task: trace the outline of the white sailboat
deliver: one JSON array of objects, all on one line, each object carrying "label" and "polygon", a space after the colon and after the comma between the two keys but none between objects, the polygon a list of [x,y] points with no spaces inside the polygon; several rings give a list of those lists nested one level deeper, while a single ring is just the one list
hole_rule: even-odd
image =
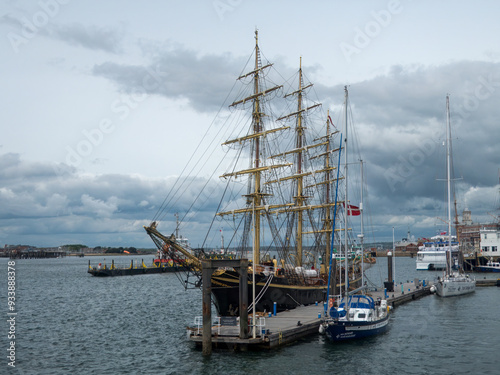
[{"label": "white sailboat", "polygon": [[449,98],[447,94],[446,101],[447,127],[446,148],[447,181],[448,213],[448,247],[446,253],[446,268],[443,277],[438,277],[437,282],[431,287],[431,291],[436,292],[438,296],[445,297],[456,296],[475,292],[476,280],[463,273],[452,271],[452,260],[451,249],[452,245],[451,226],[451,128],[450,121]]}]

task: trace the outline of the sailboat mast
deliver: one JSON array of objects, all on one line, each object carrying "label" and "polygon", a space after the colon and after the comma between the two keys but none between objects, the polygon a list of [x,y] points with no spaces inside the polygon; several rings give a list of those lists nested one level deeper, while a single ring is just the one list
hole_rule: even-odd
[{"label": "sailboat mast", "polygon": [[450,112],[449,107],[449,94],[446,97],[446,111],[447,119],[446,142],[446,153],[447,157],[446,161],[447,169],[447,196],[448,218],[448,248],[447,252],[446,273],[447,275],[451,274],[451,217],[451,167],[450,163],[451,153],[450,141],[451,135]]},{"label": "sailboat mast", "polygon": [[348,214],[349,210],[348,189],[348,149],[347,145],[348,133],[348,93],[347,86],[345,86],[345,120],[344,141],[344,145],[345,151],[344,155],[345,161],[345,175],[344,173],[345,185],[344,187],[345,191],[345,199],[344,232],[344,242],[345,264],[345,284],[346,306],[348,310],[347,296],[348,298],[348,284],[349,280],[348,271],[348,236],[347,232],[348,228]]},{"label": "sailboat mast", "polygon": [[361,233],[359,237],[360,237],[361,247],[361,264],[362,270],[361,268],[362,278],[362,286],[364,286],[364,235],[363,214],[363,187],[364,189],[363,180],[363,160],[360,160],[361,184],[360,206],[359,206],[361,225]]},{"label": "sailboat mast", "polygon": [[325,182],[327,182],[325,188],[325,201],[326,205],[325,220],[326,238],[326,242],[325,259],[329,261],[331,254],[330,256],[331,239],[333,234],[331,218],[331,207],[329,206],[330,200],[330,185],[329,181],[331,180],[330,163],[330,143],[329,138],[330,134],[329,111],[327,112],[326,129],[326,136],[327,141],[326,146],[325,169],[326,170],[325,177]]},{"label": "sailboat mast", "polygon": [[[302,69],[301,65],[302,61],[300,57],[299,72],[299,87],[297,96],[298,100],[297,109],[298,113],[297,117],[296,138],[296,146],[298,150],[297,157],[297,173],[299,177],[297,179],[297,188],[296,205],[299,207],[303,206],[304,201],[303,192],[303,182],[302,171],[303,155],[302,151],[303,143],[303,135],[304,131],[302,123],[303,120],[302,115]],[[303,211],[299,210],[297,214],[297,233],[296,248],[297,246],[296,264],[298,267],[302,267],[303,253],[303,243],[302,245],[303,238],[302,234],[303,230]]]},{"label": "sailboat mast", "polygon": [[[254,134],[258,134],[262,130],[259,93],[259,68],[260,52],[258,42],[258,30],[255,30],[255,37],[256,42],[255,53],[255,63],[254,86],[254,92],[255,98],[253,104],[253,111],[252,115],[253,121],[253,128]],[[254,184],[253,207],[260,207],[261,203],[260,187],[261,179],[261,173],[258,169],[260,165],[259,160],[260,156],[260,138],[255,136],[254,143],[254,149],[255,153],[254,160],[254,167],[257,169],[254,173]],[[254,208],[253,232],[254,230],[253,243],[254,261],[260,264],[260,213],[255,214],[255,210]]]}]

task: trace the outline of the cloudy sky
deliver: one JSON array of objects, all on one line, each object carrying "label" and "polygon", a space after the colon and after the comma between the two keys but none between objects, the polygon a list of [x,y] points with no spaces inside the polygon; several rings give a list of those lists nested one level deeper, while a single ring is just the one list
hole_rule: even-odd
[{"label": "cloudy sky", "polygon": [[[285,76],[297,69],[299,56],[324,108],[338,108],[343,99],[343,85],[348,85],[367,177],[370,218],[375,241],[392,240],[392,226],[397,240],[405,236],[408,229],[417,237],[433,235],[444,227],[444,175],[445,97],[450,94],[453,131],[453,146],[458,210],[471,209],[475,222],[490,222],[498,212],[500,154],[498,150],[500,109],[500,5],[495,1],[394,1],[262,1],[258,0],[138,1],[51,0],[23,1],[5,0],[0,3],[0,39],[2,80],[0,102],[2,116],[0,144],[0,244],[29,244],[37,246],[56,246],[68,243],[95,245],[153,247],[142,226],[149,223],[183,171],[184,167],[220,109],[254,48],[254,32],[257,27],[263,55]],[[180,229],[195,246],[202,242],[215,206],[209,204],[200,208]],[[210,174],[186,183],[182,200],[172,206],[183,215]],[[161,229],[171,234],[175,223],[174,212],[169,212]]]}]

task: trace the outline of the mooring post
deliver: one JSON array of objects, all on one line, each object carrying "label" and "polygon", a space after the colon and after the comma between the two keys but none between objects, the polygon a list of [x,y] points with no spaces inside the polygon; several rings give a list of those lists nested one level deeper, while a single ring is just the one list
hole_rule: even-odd
[{"label": "mooring post", "polygon": [[201,260],[202,266],[202,300],[203,322],[202,350],[202,354],[207,356],[211,355],[212,349],[212,333],[211,328],[212,324],[211,313],[211,286],[212,264],[211,260]]},{"label": "mooring post", "polygon": [[240,320],[240,330],[239,337],[242,339],[247,339],[249,334],[248,331],[248,263],[248,259],[241,259],[240,262],[239,302]]},{"label": "mooring post", "polygon": [[388,251],[387,255],[388,269],[388,280],[385,284],[385,288],[386,288],[388,292],[394,292],[393,272],[393,268],[392,253],[391,251]]}]

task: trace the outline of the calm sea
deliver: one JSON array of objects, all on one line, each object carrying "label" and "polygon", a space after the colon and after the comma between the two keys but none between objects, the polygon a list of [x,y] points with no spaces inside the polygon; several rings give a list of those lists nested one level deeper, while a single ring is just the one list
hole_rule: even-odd
[{"label": "calm sea", "polygon": [[[3,354],[0,360],[0,373],[37,374],[308,374],[316,373],[347,374],[499,374],[499,365],[495,353],[500,343],[500,287],[482,287],[469,296],[445,299],[429,296],[396,308],[391,316],[390,329],[386,334],[359,342],[332,344],[323,336],[315,335],[289,346],[274,351],[237,353],[220,351],[207,358],[186,339],[185,326],[193,324],[194,317],[201,314],[201,294],[199,290],[184,290],[175,274],[167,274],[98,278],[86,274],[89,259],[95,264],[103,258],[71,258],[15,261],[16,288],[15,368],[8,367],[9,333],[7,294],[7,258],[0,259],[0,313],[3,317],[0,332],[0,344]],[[415,271],[415,258],[396,258],[396,280],[433,279],[437,272]],[[381,285],[387,273],[387,258],[378,258],[378,263],[366,272],[373,283]],[[124,263],[130,262],[130,258],[122,258]],[[146,262],[151,262],[151,257],[144,257]]]}]

